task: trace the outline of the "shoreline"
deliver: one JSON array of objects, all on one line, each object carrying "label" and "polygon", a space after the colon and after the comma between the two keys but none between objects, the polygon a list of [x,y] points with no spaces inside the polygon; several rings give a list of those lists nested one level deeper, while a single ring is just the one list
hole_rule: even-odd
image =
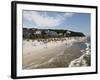
[{"label": "shoreline", "polygon": [[69,63],[73,60],[81,56],[82,55],[80,50],[81,50],[79,46],[75,45],[73,48],[73,43],[83,43],[85,38],[80,38],[80,42],[78,38],[78,40],[73,38],[71,39],[66,38],[66,40],[62,41],[51,41],[45,44],[41,43],[42,42],[35,41],[35,43],[38,45],[34,45],[34,42],[33,41],[24,41],[23,50],[23,62],[22,60],[23,64],[23,69],[31,69],[46,68],[51,68],[64,67],[68,67]]}]

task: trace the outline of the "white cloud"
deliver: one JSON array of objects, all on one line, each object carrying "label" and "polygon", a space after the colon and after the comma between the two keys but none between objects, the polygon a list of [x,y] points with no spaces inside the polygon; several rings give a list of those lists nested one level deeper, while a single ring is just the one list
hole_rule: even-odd
[{"label": "white cloud", "polygon": [[51,17],[47,16],[43,16],[41,15],[37,12],[32,12],[32,21],[38,26],[44,26],[45,27],[46,26],[51,27],[49,26],[53,27],[51,26],[56,26],[60,24],[61,19],[59,18]]},{"label": "white cloud", "polygon": [[73,13],[65,13],[64,15],[60,15],[58,14],[54,17],[55,16],[50,16],[46,15],[46,12],[44,15],[39,13],[40,12],[32,11],[24,11],[23,14],[24,18],[30,21],[38,27],[41,28],[54,28],[55,26],[59,26],[65,18],[69,17],[73,15]]},{"label": "white cloud", "polygon": [[65,13],[64,15],[67,17],[71,17],[76,13]]},{"label": "white cloud", "polygon": [[36,26],[44,28],[42,27],[51,27],[58,26],[60,24],[61,20],[61,18],[50,17],[45,15],[46,16],[41,15],[37,12],[32,12],[34,11],[29,12],[25,11],[23,15],[24,17],[25,18],[30,21],[34,23]]}]

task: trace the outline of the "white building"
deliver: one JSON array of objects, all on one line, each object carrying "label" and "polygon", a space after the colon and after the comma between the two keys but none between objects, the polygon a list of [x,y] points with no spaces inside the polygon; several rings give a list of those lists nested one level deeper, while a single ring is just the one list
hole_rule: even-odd
[{"label": "white building", "polygon": [[34,34],[41,35],[42,33],[43,32],[39,30],[34,33]]}]

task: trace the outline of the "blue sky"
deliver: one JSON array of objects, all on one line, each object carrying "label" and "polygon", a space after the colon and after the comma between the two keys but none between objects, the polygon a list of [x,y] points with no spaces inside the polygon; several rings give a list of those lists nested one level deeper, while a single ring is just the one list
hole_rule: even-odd
[{"label": "blue sky", "polygon": [[42,11],[30,11],[24,10],[23,13],[23,27],[28,28],[34,28],[49,29],[62,29],[67,30],[65,29],[79,32],[82,32],[86,35],[90,35],[90,28],[91,24],[90,26],[91,15],[88,13],[78,13],[62,12],[54,12],[48,11],[50,12]]}]

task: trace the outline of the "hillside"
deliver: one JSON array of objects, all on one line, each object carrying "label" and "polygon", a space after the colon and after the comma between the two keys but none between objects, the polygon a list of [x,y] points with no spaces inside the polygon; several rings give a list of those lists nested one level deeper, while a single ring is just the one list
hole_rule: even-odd
[{"label": "hillside", "polygon": [[45,39],[43,38],[52,38],[65,37],[84,37],[85,35],[81,32],[76,32],[68,30],[58,29],[44,29],[30,28],[23,28],[23,38],[26,39],[35,39],[39,38],[37,39],[41,38]]}]

